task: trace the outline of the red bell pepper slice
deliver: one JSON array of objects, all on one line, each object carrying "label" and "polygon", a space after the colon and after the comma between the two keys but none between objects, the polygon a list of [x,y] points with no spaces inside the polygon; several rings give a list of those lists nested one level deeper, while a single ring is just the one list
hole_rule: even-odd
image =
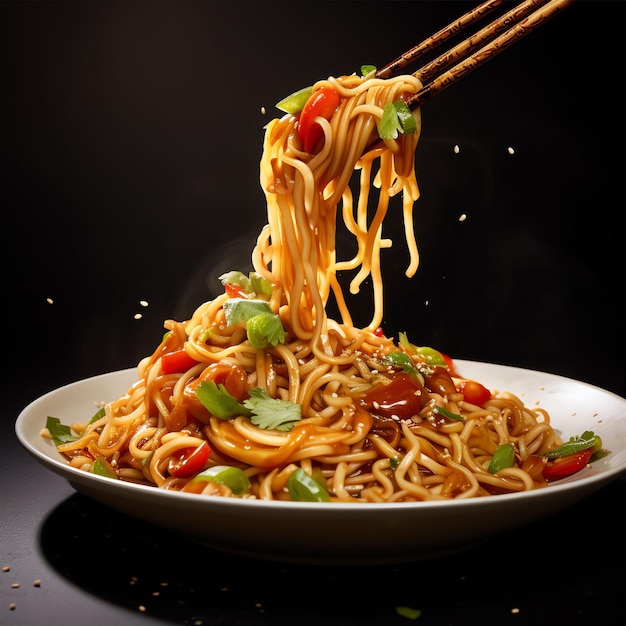
[{"label": "red bell pepper slice", "polygon": [[323,132],[322,128],[316,120],[317,117],[322,117],[329,121],[339,105],[340,97],[338,93],[333,89],[329,87],[322,87],[314,92],[304,106],[300,114],[297,131],[300,140],[304,151],[310,153],[314,150],[316,146],[323,136]]},{"label": "red bell pepper slice", "polygon": [[183,348],[163,355],[161,360],[162,370],[164,374],[183,373],[198,363],[198,361],[189,356]]},{"label": "red bell pepper slice", "polygon": [[225,292],[229,297],[234,298],[245,298],[249,296],[244,289],[240,286],[236,284],[226,283],[224,285]]},{"label": "red bell pepper slice", "polygon": [[177,457],[173,457],[168,464],[168,471],[171,476],[178,478],[185,478],[193,476],[201,471],[206,464],[209,458],[211,450],[207,442],[203,441],[199,446],[186,448],[180,451]]},{"label": "red bell pepper slice", "polygon": [[581,470],[588,464],[593,452],[591,448],[588,448],[564,457],[560,457],[547,462],[542,471],[543,475],[546,480],[556,480],[573,474]]}]

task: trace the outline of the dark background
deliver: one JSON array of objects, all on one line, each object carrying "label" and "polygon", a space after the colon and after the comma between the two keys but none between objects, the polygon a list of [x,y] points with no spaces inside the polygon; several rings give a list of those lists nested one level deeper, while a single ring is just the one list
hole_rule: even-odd
[{"label": "dark background", "polygon": [[[264,198],[258,181],[264,124],[276,113],[272,105],[289,93],[326,76],[358,71],[362,64],[383,65],[474,6],[472,2],[4,2],[0,3],[0,175],[2,215],[4,406],[2,417],[4,483],[13,486],[16,466],[28,487],[11,489],[16,498],[0,504],[16,530],[7,553],[32,576],[60,574],[54,594],[37,598],[43,614],[92,618],[94,607],[77,589],[93,593],[102,622],[119,619],[115,606],[135,609],[135,598],[119,579],[137,570],[123,562],[98,569],[84,559],[89,550],[118,554],[121,541],[156,586],[162,553],[178,568],[179,595],[161,608],[167,622],[192,623],[192,612],[179,608],[180,597],[190,604],[198,579],[169,534],[148,530],[87,500],[25,456],[14,439],[13,424],[20,409],[43,393],[77,379],[132,366],[158,345],[166,318],[184,319],[221,288],[217,276],[230,269],[248,271],[255,238],[266,220]],[[396,245],[382,254],[386,296],[384,329],[390,336],[406,330],[414,343],[435,346],[457,358],[500,363],[551,372],[582,380],[626,397],[625,361],[624,2],[579,0],[558,17],[425,105],[415,168],[422,193],[414,218],[422,262],[413,280],[402,276],[407,260],[399,212],[386,218],[385,233]],[[590,618],[606,625],[623,624],[623,483],[622,479],[576,515],[556,516],[524,537],[518,554],[550,550],[550,537],[565,527],[592,551],[580,573],[570,561],[560,573],[535,589],[533,572],[521,569],[515,582],[527,605],[519,616],[509,612],[519,599],[503,579],[488,606],[482,604],[480,578],[464,589],[462,582],[485,552],[431,564],[428,570],[452,590],[441,605],[436,591],[420,624],[466,624],[468,613],[499,624],[542,623],[542,618],[588,624]],[[367,625],[395,616],[394,604],[413,601],[393,593],[395,576],[418,580],[422,568],[375,571],[383,594],[370,610],[353,613],[363,591],[358,573],[349,572],[345,613],[329,613],[306,589],[333,588],[340,573],[270,567],[251,561],[225,558],[204,550],[200,558],[211,560],[214,584],[236,586],[242,569],[263,582],[257,595],[242,586],[232,603],[211,600],[213,623],[255,623],[273,614],[275,623],[348,623],[350,616]],[[370,304],[366,294],[354,300],[356,322],[369,322]],[[276,610],[264,614],[254,602],[260,597]],[[540,601],[547,588],[555,599],[548,610]],[[274,595],[287,588],[287,605]],[[595,533],[598,513],[607,523]],[[19,607],[6,623],[19,623]],[[6,604],[4,595],[0,621],[8,615]],[[210,610],[200,601],[195,612]]]},{"label": "dark background", "polygon": [[[381,66],[473,6],[466,2],[11,2],[1,4],[2,124],[3,267],[5,275],[3,321],[11,371],[26,383],[24,399],[77,378],[134,365],[159,343],[164,318],[187,319],[197,305],[216,294],[221,271],[246,268],[255,238],[266,220],[264,199],[257,176],[265,122],[278,113],[272,105],[285,95],[326,75],[357,71],[364,62]],[[392,336],[405,329],[416,344],[432,345],[460,358],[510,364],[564,374],[625,394],[624,227],[624,3],[582,1],[425,105],[416,169],[422,195],[414,211],[422,264],[413,280],[403,278],[407,261],[399,212],[386,218],[385,231],[396,244],[382,259],[386,281],[385,330]],[[362,297],[363,320],[369,322],[370,300]]]}]

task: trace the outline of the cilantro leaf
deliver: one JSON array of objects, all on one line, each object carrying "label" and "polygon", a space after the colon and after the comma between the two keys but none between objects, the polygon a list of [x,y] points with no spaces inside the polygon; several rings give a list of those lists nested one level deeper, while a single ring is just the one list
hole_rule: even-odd
[{"label": "cilantro leaf", "polygon": [[398,99],[392,103],[388,103],[383,110],[383,115],[378,125],[378,129],[379,135],[383,140],[396,139],[399,133],[408,134],[415,133],[417,129],[415,119],[410,109],[402,99]]},{"label": "cilantro leaf", "polygon": [[249,415],[248,409],[241,404],[228,392],[223,384],[218,385],[212,380],[200,382],[196,390],[196,397],[209,412],[215,417],[219,419],[227,419],[239,415]]},{"label": "cilantro leaf", "polygon": [[70,427],[61,423],[59,418],[48,416],[46,422],[46,427],[51,435],[56,446],[58,446],[66,443],[70,443],[77,440],[79,437],[73,434]]},{"label": "cilantro leaf", "polygon": [[271,429],[283,431],[289,431],[302,417],[300,405],[278,399],[271,398],[266,390],[260,387],[255,387],[249,391],[249,398],[240,403],[228,392],[223,384],[217,385],[213,380],[200,382],[196,391],[196,397],[215,418],[222,419],[228,419],[240,415],[249,417],[252,423],[262,429]]},{"label": "cilantro leaf", "polygon": [[383,110],[383,115],[378,125],[378,132],[380,137],[384,140],[395,139],[398,137],[398,133],[402,131],[401,124],[397,114],[396,109],[393,103],[388,103]]},{"label": "cilantro leaf", "polygon": [[252,423],[263,429],[270,429],[282,431],[288,431],[292,429],[296,423],[302,419],[301,406],[297,404],[279,399],[271,398],[266,390],[260,387],[256,387],[249,391],[250,398],[243,402],[244,405],[252,414],[250,418]]},{"label": "cilantro leaf", "polygon": [[402,129],[401,131],[405,134],[411,134],[416,132],[417,128],[415,119],[410,109],[402,99],[397,99],[393,104]]}]

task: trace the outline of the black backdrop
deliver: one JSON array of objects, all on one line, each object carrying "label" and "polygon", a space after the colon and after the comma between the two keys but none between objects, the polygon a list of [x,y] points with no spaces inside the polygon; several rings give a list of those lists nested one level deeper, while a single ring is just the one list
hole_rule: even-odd
[{"label": "black backdrop", "polygon": [[[164,318],[185,319],[220,287],[216,277],[226,269],[248,269],[253,241],[265,221],[265,205],[257,174],[265,122],[276,112],[271,105],[294,90],[328,75],[354,72],[365,62],[380,66],[470,8],[469,2],[103,2],[4,2],[0,5],[2,242],[4,347],[9,378],[19,408],[46,391],[79,378],[134,365],[158,344]],[[422,259],[417,275],[410,281],[403,276],[406,259],[400,215],[389,217],[385,229],[396,245],[382,256],[386,287],[385,331],[392,336],[405,329],[415,343],[435,346],[458,358],[503,363],[558,373],[625,394],[624,242],[624,2],[582,1],[423,107],[423,133],[415,161],[422,197],[416,206],[416,230]],[[365,294],[355,302],[357,321],[367,321],[370,303]]]}]

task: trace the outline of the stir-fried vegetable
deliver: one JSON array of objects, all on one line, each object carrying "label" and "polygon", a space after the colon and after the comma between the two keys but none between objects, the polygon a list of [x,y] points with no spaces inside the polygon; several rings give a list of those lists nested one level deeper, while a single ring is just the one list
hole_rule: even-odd
[{"label": "stir-fried vegetable", "polygon": [[193,476],[202,470],[208,461],[211,450],[209,444],[204,440],[199,446],[186,448],[179,452],[177,456],[172,458],[168,464],[168,471],[170,475],[179,478],[185,478]]},{"label": "stir-fried vegetable", "polygon": [[92,464],[90,471],[91,473],[109,478],[117,479],[117,476],[112,466],[103,458],[96,458]]},{"label": "stir-fried vegetable", "polygon": [[547,463],[543,469],[543,475],[546,480],[554,480],[568,476],[578,472],[586,466],[591,458],[592,454],[591,449],[584,449],[564,457],[559,457]]},{"label": "stir-fried vegetable", "polygon": [[188,354],[184,349],[180,349],[164,354],[161,358],[162,372],[166,375],[176,373],[181,373],[186,371],[199,363]]},{"label": "stir-fried vegetable", "polygon": [[284,112],[295,115],[301,111],[311,95],[312,90],[312,86],[308,86],[297,91],[291,94],[276,104],[275,107]]},{"label": "stir-fried vegetable", "polygon": [[279,316],[273,312],[267,301],[258,299],[236,298],[231,298],[223,304],[227,324],[231,326],[241,322],[245,322],[248,339],[253,347],[261,349],[270,346],[275,346],[285,341],[286,333]]},{"label": "stir-fried vegetable", "polygon": [[298,123],[297,133],[305,152],[312,152],[323,137],[323,132],[322,128],[317,120],[320,117],[329,120],[338,107],[340,102],[340,96],[335,90],[329,87],[321,87],[311,95],[301,111]]},{"label": "stir-fried vegetable", "polygon": [[243,470],[237,467],[222,465],[215,465],[201,472],[191,480],[195,482],[202,481],[213,481],[219,484],[223,484],[231,490],[234,495],[241,495],[250,489],[250,482],[248,477]]},{"label": "stir-fried vegetable", "polygon": [[586,431],[580,436],[573,436],[566,442],[561,445],[546,452],[544,455],[551,459],[564,457],[583,450],[590,449],[592,453],[601,449],[602,445],[602,441],[600,437],[596,435],[591,431]]},{"label": "stir-fried vegetable", "polygon": [[561,445],[546,452],[542,455],[548,459],[543,468],[543,475],[546,480],[554,480],[574,474],[582,469],[596,456],[605,454],[607,452],[602,449],[602,439],[592,431],[586,431],[581,435],[572,437]]},{"label": "stir-fried vegetable", "polygon": [[509,468],[513,466],[515,462],[515,446],[511,443],[507,443],[499,446],[494,453],[488,467],[488,472],[494,474],[503,469]]},{"label": "stir-fried vegetable", "polygon": [[240,297],[260,299],[269,299],[272,293],[272,287],[271,283],[256,272],[250,272],[247,276],[239,271],[230,271],[220,276],[219,278],[228,294],[236,293]]},{"label": "stir-fried vegetable", "polygon": [[319,502],[327,502],[331,500],[328,492],[325,487],[316,480],[307,474],[302,468],[299,468],[290,475],[287,485],[292,500],[296,501]]},{"label": "stir-fried vegetable", "polygon": [[[314,152],[323,135],[323,131],[317,119],[321,117],[329,121],[340,104],[341,99],[339,94],[329,86],[323,86],[313,92],[313,87],[309,86],[298,90],[281,100],[275,105],[279,110],[292,115],[299,115],[297,133],[304,151],[309,153]],[[400,134],[409,134],[417,132],[417,124],[413,114],[405,102],[400,98],[395,101],[386,105],[383,111],[383,115],[378,124],[378,132],[380,137],[385,140],[394,139]],[[372,65],[361,65],[361,74],[364,78],[373,75],[377,68]]]}]

